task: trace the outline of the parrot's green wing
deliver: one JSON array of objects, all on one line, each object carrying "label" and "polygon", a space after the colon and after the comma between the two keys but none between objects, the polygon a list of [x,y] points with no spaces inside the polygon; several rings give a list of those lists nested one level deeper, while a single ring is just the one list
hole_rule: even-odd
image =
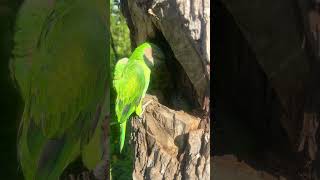
[{"label": "parrot's green wing", "polygon": [[127,58],[123,58],[119,60],[116,64],[114,68],[113,79],[113,85],[116,90],[117,92],[118,90],[119,86],[118,84],[122,81],[118,81],[122,78],[122,73],[124,72],[124,68],[125,68],[127,64],[129,59]]},{"label": "parrot's green wing", "polygon": [[106,32],[105,22],[102,17],[95,1],[91,4],[81,0],[55,1],[27,0],[20,9],[16,25],[14,57],[11,63],[11,69],[21,91],[25,104],[18,140],[18,153],[25,179],[58,179],[64,168],[80,154],[81,147],[88,142],[96,127],[104,98],[107,72],[107,56],[104,52],[108,47],[106,41]]},{"label": "parrot's green wing", "polygon": [[[119,79],[114,79],[113,84],[116,90],[117,95],[116,104],[116,111],[117,119],[120,124],[120,150],[121,152],[124,144],[126,127],[127,120],[130,116],[135,110],[139,103],[142,97],[145,84],[145,80],[144,73],[143,69],[139,63],[133,62],[128,62],[125,67],[117,66],[122,68],[122,75],[117,78]],[[114,71],[117,72],[118,69]]]}]

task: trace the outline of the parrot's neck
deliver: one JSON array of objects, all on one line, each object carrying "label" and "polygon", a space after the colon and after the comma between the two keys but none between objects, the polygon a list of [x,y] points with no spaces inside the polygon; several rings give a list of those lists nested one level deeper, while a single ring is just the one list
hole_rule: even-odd
[{"label": "parrot's neck", "polygon": [[136,58],[133,60],[137,63],[141,66],[142,66],[143,70],[144,70],[144,74],[148,76],[149,76],[151,72],[150,68],[146,63],[144,60],[143,55],[142,58]]},{"label": "parrot's neck", "polygon": [[143,61],[144,57],[144,54],[143,49],[136,49],[130,57],[130,59],[138,60]]},{"label": "parrot's neck", "polygon": [[136,62],[143,66],[143,67],[147,67],[149,69],[150,68],[147,64],[143,58],[139,59],[135,59],[137,60],[134,62]]},{"label": "parrot's neck", "polygon": [[139,64],[143,65],[143,67],[148,69],[150,72],[150,69],[153,65],[147,61],[146,63],[146,60],[147,56],[146,56],[145,52],[147,48],[151,48],[146,45],[142,45],[135,49],[135,50],[131,56],[130,55],[130,60],[132,61],[139,62]]}]

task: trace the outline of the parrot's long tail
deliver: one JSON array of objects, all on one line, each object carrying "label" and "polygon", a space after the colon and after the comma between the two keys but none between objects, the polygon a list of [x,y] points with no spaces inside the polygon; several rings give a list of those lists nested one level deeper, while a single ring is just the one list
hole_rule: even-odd
[{"label": "parrot's long tail", "polygon": [[123,148],[125,139],[126,131],[126,126],[127,122],[125,120],[125,122],[120,124],[120,153],[121,153]]}]

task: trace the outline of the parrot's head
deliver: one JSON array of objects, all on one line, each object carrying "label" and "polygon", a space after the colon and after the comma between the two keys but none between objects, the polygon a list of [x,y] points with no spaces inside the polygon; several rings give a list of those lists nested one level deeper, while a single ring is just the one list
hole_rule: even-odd
[{"label": "parrot's head", "polygon": [[143,58],[145,62],[148,66],[149,67],[153,67],[159,61],[165,60],[163,59],[165,58],[164,54],[160,48],[156,45],[155,44],[146,42],[139,46],[142,47],[143,54]]}]

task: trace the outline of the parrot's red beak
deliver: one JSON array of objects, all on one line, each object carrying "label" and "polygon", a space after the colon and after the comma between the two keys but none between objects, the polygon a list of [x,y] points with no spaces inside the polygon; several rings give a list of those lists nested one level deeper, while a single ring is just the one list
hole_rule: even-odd
[{"label": "parrot's red beak", "polygon": [[152,48],[146,48],[144,51],[144,55],[146,59],[148,62],[149,65],[150,63],[153,67],[154,63],[153,54]]}]

